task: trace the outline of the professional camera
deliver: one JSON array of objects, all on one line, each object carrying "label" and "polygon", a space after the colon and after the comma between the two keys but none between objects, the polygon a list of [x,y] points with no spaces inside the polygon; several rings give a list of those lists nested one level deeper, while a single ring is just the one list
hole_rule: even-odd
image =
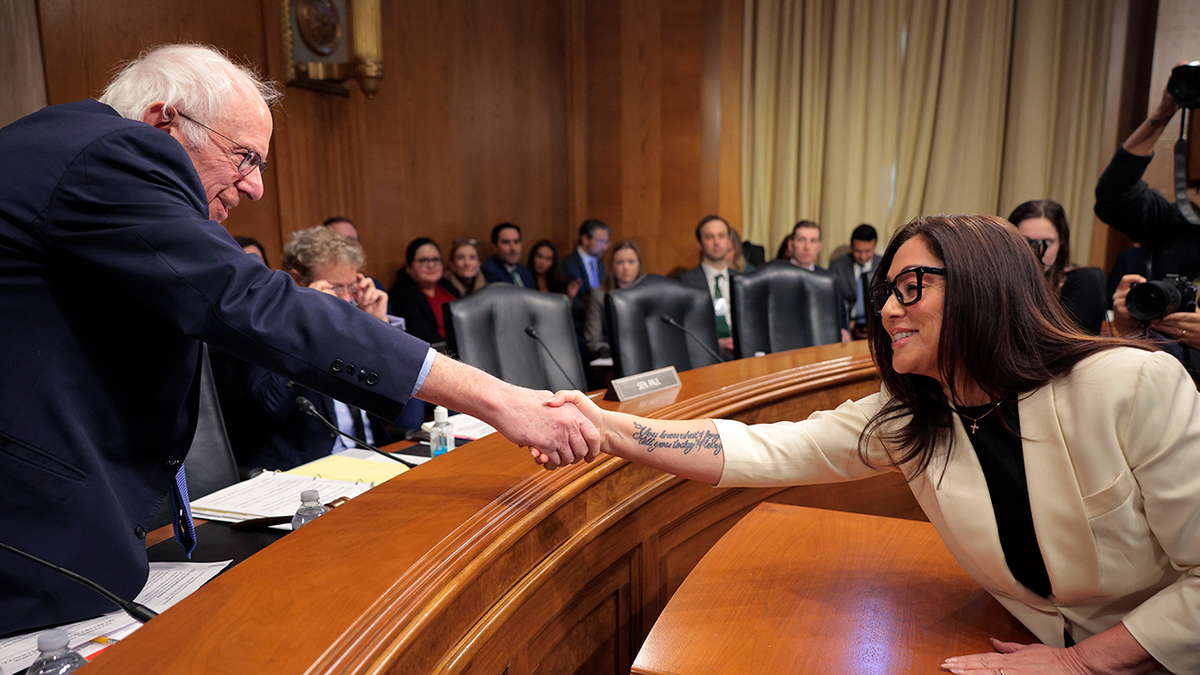
[{"label": "professional camera", "polygon": [[1177,66],[1173,69],[1166,89],[1180,108],[1193,109],[1200,108],[1200,61],[1195,61]]},{"label": "professional camera", "polygon": [[1180,275],[1168,275],[1162,280],[1136,284],[1131,287],[1126,297],[1126,308],[1133,318],[1143,321],[1148,321],[1161,318],[1169,314],[1179,312],[1192,312],[1196,310],[1197,288],[1190,280]]}]

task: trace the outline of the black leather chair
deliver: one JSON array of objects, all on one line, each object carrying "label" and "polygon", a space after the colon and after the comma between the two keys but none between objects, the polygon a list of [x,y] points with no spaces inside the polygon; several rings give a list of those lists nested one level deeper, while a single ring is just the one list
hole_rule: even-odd
[{"label": "black leather chair", "polygon": [[[493,283],[469,297],[443,305],[447,342],[451,351],[463,362],[477,367],[507,382],[529,388],[555,390],[586,387],[586,380],[570,307],[565,295],[545,293],[504,283]],[[532,328],[545,344],[545,348],[526,331]]]},{"label": "black leather chair", "polygon": [[771,353],[804,347],[840,342],[841,336],[839,323],[839,301],[835,277],[806,272],[786,261],[773,261],[752,272],[734,277],[731,282],[732,331],[738,357],[754,356],[757,352]]},{"label": "black leather chair", "polygon": [[[606,314],[610,331],[610,340],[616,376],[621,377],[673,365],[679,372],[720,362],[714,354],[719,352],[713,303],[707,293],[659,275],[646,275],[631,287],[605,294]],[[676,327],[662,321],[664,315],[671,317],[699,339],[703,346]]]},{"label": "black leather chair", "polygon": [[[239,481],[238,468],[227,436],[215,385],[207,345],[202,344],[199,368],[199,411],[196,431],[184,464],[186,471],[189,499],[195,500]],[[172,497],[168,494],[152,524],[152,529],[171,523]]]}]

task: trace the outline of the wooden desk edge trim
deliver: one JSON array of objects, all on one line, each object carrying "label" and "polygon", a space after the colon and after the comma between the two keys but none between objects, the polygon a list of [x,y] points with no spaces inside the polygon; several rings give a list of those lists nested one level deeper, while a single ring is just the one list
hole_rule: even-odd
[{"label": "wooden desk edge trim", "polygon": [[[551,472],[551,477],[536,474],[525,479],[473,515],[396,580],[389,590],[325,651],[309,672],[385,672],[431,622],[501,554],[511,547],[550,514],[629,462],[610,456],[590,465],[576,465]],[[855,356],[789,368],[717,390],[714,394],[690,398],[649,414],[659,419],[680,419],[700,417],[728,417],[752,408],[833,386],[877,378],[876,370],[870,356]],[[658,493],[685,481],[665,474],[651,486],[632,494],[593,520],[583,534],[577,532],[524,575],[523,580],[501,599],[442,664],[448,666],[467,653],[519,603],[523,591],[535,587],[567,558],[606,529],[602,525],[626,515]]]}]

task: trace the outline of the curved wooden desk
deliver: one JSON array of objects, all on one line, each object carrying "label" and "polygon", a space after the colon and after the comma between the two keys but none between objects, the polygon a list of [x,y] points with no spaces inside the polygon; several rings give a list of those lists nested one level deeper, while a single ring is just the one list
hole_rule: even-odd
[{"label": "curved wooden desk", "polygon": [[[892,474],[853,483],[782,490],[714,489],[612,458],[551,472],[536,467],[526,452],[496,435],[473,443],[394,479],[263,550],[101,655],[89,668],[90,673],[430,673],[629,672],[633,657],[669,597],[704,554],[743,514],[764,499],[875,514],[922,518],[909,490]],[[877,390],[876,373],[862,343],[821,347],[727,363],[681,374],[684,384],[672,401],[629,401],[621,409],[666,418],[725,416],[751,422],[798,417]]]},{"label": "curved wooden desk", "polygon": [[969,577],[950,554],[930,523],[763,503],[740,521],[708,552],[676,592],[648,636],[632,667],[636,675],[715,675],[753,673],[841,674],[846,673],[937,673],[945,657],[991,651],[988,636],[1029,643],[1038,641],[1009,612]]}]

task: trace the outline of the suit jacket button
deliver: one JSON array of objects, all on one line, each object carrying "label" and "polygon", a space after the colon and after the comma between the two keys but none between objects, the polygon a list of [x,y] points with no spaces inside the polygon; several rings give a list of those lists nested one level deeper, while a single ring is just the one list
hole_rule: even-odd
[{"label": "suit jacket button", "polygon": [[373,372],[366,375],[365,380],[366,384],[370,386],[375,385],[379,379],[379,375]]},{"label": "suit jacket button", "polygon": [[347,363],[345,366],[345,374],[350,377],[354,376],[355,372],[355,366],[351,363]]},{"label": "suit jacket button", "polygon": [[337,373],[341,372],[344,366],[344,362],[340,359],[336,359],[338,360],[333,361],[330,368],[333,373]]},{"label": "suit jacket button", "polygon": [[134,528],[134,532],[136,537],[141,540],[145,539],[147,534],[145,528],[139,525]]}]

